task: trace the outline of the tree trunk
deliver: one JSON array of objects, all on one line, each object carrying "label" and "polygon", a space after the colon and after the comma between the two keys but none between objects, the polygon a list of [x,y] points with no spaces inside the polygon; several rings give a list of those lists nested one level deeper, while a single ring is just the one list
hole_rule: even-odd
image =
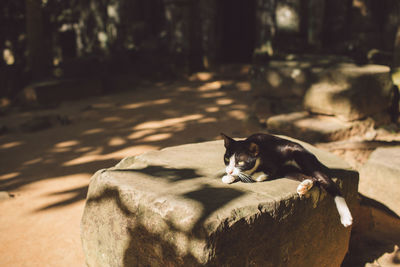
[{"label": "tree trunk", "polygon": [[47,61],[47,52],[45,48],[44,39],[44,27],[42,9],[41,5],[42,1],[40,0],[26,0],[26,17],[27,39],[28,56],[27,57],[28,67],[31,73],[33,80],[37,80],[42,78],[46,75]]},{"label": "tree trunk", "polygon": [[398,26],[395,38],[394,45],[394,56],[393,67],[395,68],[399,68],[400,66],[400,26]]},{"label": "tree trunk", "polygon": [[275,0],[271,0],[265,1],[261,0],[257,0],[256,3],[256,28],[256,32],[258,32],[255,43],[256,43],[253,56],[256,63],[266,63],[269,57],[274,54],[274,49],[273,45],[276,32],[276,20],[275,16],[277,1]]},{"label": "tree trunk", "polygon": [[392,70],[392,78],[394,85],[392,91],[392,102],[391,106],[389,110],[391,117],[392,122],[397,123],[399,115],[399,102],[400,98],[399,93],[400,79],[400,26],[398,26],[395,38],[394,47],[393,52],[394,50],[394,56]]},{"label": "tree trunk", "polygon": [[319,50],[320,50],[322,45],[321,43],[323,20],[324,22],[324,10],[325,0],[311,0],[309,1],[308,2],[308,14],[307,37],[308,45]]}]

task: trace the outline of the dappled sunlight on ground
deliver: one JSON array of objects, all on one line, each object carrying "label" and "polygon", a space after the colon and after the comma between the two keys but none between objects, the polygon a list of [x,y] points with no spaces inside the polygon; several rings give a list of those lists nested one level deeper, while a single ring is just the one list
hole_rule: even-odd
[{"label": "dappled sunlight on ground", "polygon": [[77,140],[66,140],[68,141],[64,141],[59,143],[54,146],[57,148],[63,148],[75,146],[79,145],[79,141]]},{"label": "dappled sunlight on ground", "polygon": [[171,127],[172,129],[176,128],[178,129],[182,129],[185,127],[185,123],[189,122],[190,121],[196,121],[204,117],[200,114],[194,114],[192,115],[188,115],[178,118],[171,118],[163,120],[155,121],[149,121],[139,124],[132,129],[135,130],[154,129],[158,129],[167,127]]},{"label": "dappled sunlight on ground", "polygon": [[11,148],[22,145],[23,143],[19,141],[13,141],[15,142],[11,142],[0,145],[0,149],[6,149]]},{"label": "dappled sunlight on ground", "polygon": [[[206,82],[184,82],[180,81],[164,86],[141,88],[133,92],[125,92],[118,95],[109,95],[88,100],[66,103],[57,109],[46,111],[57,115],[67,116],[72,122],[68,125],[57,125],[49,129],[30,133],[23,133],[16,131],[1,138],[0,153],[11,156],[2,157],[3,164],[0,168],[0,175],[15,173],[7,170],[18,170],[19,174],[12,178],[2,179],[0,186],[5,190],[12,191],[27,183],[37,180],[49,179],[53,174],[76,173],[65,166],[83,169],[91,173],[101,168],[110,167],[106,163],[117,162],[124,157],[141,153],[145,151],[185,143],[217,139],[220,131],[232,132],[239,136],[242,132],[240,123],[246,115],[248,104],[244,103],[250,99],[246,92],[238,89],[231,92],[221,90],[222,81]],[[14,114],[12,120],[21,119],[22,114]],[[241,82],[241,87],[246,88],[246,82]],[[23,118],[29,117],[28,112],[24,112]],[[36,112],[31,112],[31,117],[36,115]],[[38,112],[44,115],[44,110]]]},{"label": "dappled sunlight on ground", "polygon": [[20,173],[18,172],[11,172],[13,173],[8,173],[0,175],[0,180],[3,179],[11,179],[20,175]]},{"label": "dappled sunlight on ground", "polygon": [[[137,155],[150,150],[154,150],[159,147],[147,146],[141,146],[140,145],[126,148],[110,153],[106,154],[102,154],[102,150],[100,149],[93,151],[87,153],[79,157],[63,163],[63,166],[75,166],[88,163],[99,161],[114,160],[118,161],[130,155]],[[102,166],[105,167],[112,167],[110,166]]]},{"label": "dappled sunlight on ground", "polygon": [[[179,81],[172,83],[149,84],[131,91],[63,104],[55,109],[14,113],[0,118],[2,124],[8,126],[10,132],[0,136],[0,191],[6,191],[13,195],[11,199],[0,202],[0,232],[8,235],[0,234],[0,251],[19,251],[8,255],[0,252],[0,265],[11,266],[30,262],[29,266],[43,266],[39,263],[47,262],[51,266],[83,266],[83,259],[79,236],[79,222],[82,212],[89,179],[97,170],[113,166],[125,157],[137,155],[148,151],[176,145],[219,139],[220,131],[242,137],[246,134],[242,123],[252,99],[248,92],[250,86],[247,82],[221,81],[198,82]],[[66,124],[54,124],[48,128],[27,132],[18,127],[27,120],[33,120],[37,116],[49,115],[67,117],[70,122]],[[68,252],[72,257],[60,264],[59,259]],[[235,89],[221,90],[223,85],[235,86]],[[58,248],[52,248],[52,241],[48,244],[48,240],[56,240]]]},{"label": "dappled sunlight on ground", "polygon": [[157,99],[159,100],[146,101],[139,103],[137,103],[127,104],[121,107],[121,109],[132,110],[130,109],[135,109],[143,107],[154,107],[155,105],[159,105],[166,104],[172,101],[170,100],[172,99]]},{"label": "dappled sunlight on ground", "polygon": [[0,247],[0,266],[84,266],[84,261],[80,246],[79,232],[80,218],[83,211],[84,197],[87,191],[87,182],[90,176],[89,174],[77,173],[78,174],[62,177],[54,177],[50,180],[36,182],[28,185],[16,193],[13,199],[0,202],[0,208],[2,215],[0,221],[1,242]]}]

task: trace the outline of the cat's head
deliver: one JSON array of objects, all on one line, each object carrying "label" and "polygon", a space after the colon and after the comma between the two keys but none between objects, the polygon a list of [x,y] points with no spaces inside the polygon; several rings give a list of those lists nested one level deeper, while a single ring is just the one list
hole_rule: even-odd
[{"label": "cat's head", "polygon": [[224,140],[224,145],[226,149],[224,156],[224,161],[226,168],[226,173],[233,176],[237,176],[240,178],[240,174],[246,175],[250,175],[254,173],[260,163],[259,152],[259,146],[255,143],[244,140],[237,141],[230,137],[222,133],[221,134]]}]

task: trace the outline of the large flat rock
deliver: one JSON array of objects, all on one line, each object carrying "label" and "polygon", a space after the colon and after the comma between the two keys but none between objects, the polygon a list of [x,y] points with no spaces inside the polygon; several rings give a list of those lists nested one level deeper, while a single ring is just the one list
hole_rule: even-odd
[{"label": "large flat rock", "polygon": [[328,115],[333,115],[345,121],[351,121],[382,113],[386,111],[390,104],[390,92],[393,85],[391,79],[389,67],[380,65],[372,65],[358,66],[354,64],[346,63],[341,64],[337,64],[325,70],[319,74],[316,80],[306,94],[304,98],[304,105],[307,110],[316,113]]},{"label": "large flat rock", "polygon": [[400,192],[399,194],[400,186],[400,146],[393,147],[379,148],[374,151],[364,166],[360,169],[360,177],[359,192],[366,196],[380,202],[385,205],[400,216]]},{"label": "large flat rock", "polygon": [[[223,160],[224,147],[222,140],[168,148],[125,159],[113,168],[98,171],[91,179],[81,225],[81,232],[84,252],[88,266],[275,266],[339,266],[346,253],[351,230],[342,226],[332,198],[316,188],[312,190],[308,198],[300,199],[296,192],[297,182],[285,178],[259,183],[247,184],[239,182],[231,185],[223,184],[221,178],[224,169]],[[351,210],[356,201],[358,174],[350,169],[348,165],[336,156],[316,149],[305,144],[323,162],[332,169],[331,176],[338,177],[337,182],[344,192]]]}]

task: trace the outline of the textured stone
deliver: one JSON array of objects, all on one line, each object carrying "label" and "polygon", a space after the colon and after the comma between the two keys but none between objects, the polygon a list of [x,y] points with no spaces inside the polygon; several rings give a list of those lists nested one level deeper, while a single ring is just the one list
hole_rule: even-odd
[{"label": "textured stone", "polygon": [[378,266],[393,267],[397,266],[395,259],[396,255],[400,252],[397,245],[400,244],[400,217],[386,206],[379,202],[370,198],[364,196],[360,193],[359,198],[359,204],[353,208],[353,214],[355,221],[352,229],[352,233],[350,241],[349,250],[341,267],[368,266]]},{"label": "textured stone", "polygon": [[7,200],[11,198],[12,197],[8,192],[4,191],[0,191],[0,201],[5,200]]},{"label": "textured stone", "polygon": [[[88,266],[287,266],[339,266],[347,250],[351,230],[342,226],[332,198],[316,188],[311,191],[311,197],[300,199],[296,192],[297,182],[285,178],[259,183],[247,184],[239,182],[231,185],[223,184],[221,178],[224,168],[222,157],[224,152],[223,141],[214,141],[168,148],[125,159],[113,168],[98,171],[91,179],[81,225],[81,232],[84,252]],[[355,204],[357,188],[357,173],[350,170],[347,164],[335,156],[304,144],[309,149],[318,156],[321,161],[332,168],[332,177],[341,177],[337,180],[351,208]]]},{"label": "textured stone", "polygon": [[326,69],[339,61],[342,62],[348,62],[348,58],[328,56],[313,56],[309,55],[299,56],[289,55],[283,60],[274,60],[268,61],[268,65],[263,65],[253,66],[249,72],[251,79],[253,92],[258,96],[274,98],[279,98],[294,97],[303,98],[305,93],[318,78],[320,74]]},{"label": "textured stone", "polygon": [[268,66],[253,68],[251,73],[252,79],[252,88],[255,94],[266,97],[273,97],[277,98],[286,97],[302,97],[309,85],[308,82],[310,73],[308,69],[309,65],[304,65],[298,62],[294,64],[289,64],[292,62],[278,61],[272,61]]},{"label": "textured stone", "polygon": [[283,114],[270,117],[267,121],[267,128],[272,133],[277,133],[287,135],[296,138],[301,138],[302,140],[315,142],[320,141],[329,141],[341,139],[347,135],[352,126],[350,123],[344,122],[330,116],[315,116],[311,115],[307,112],[293,112],[295,113]]},{"label": "textured stone", "polygon": [[316,81],[307,92],[304,99],[304,105],[307,110],[316,113],[336,116],[345,121],[350,121],[366,117],[386,111],[390,104],[390,93],[392,86],[389,66],[371,65],[359,66],[347,63],[345,64],[339,64],[327,69],[319,75]]},{"label": "textured stone", "polygon": [[400,146],[395,147],[379,148],[374,151],[364,166],[360,169],[360,177],[359,192],[366,196],[382,203],[388,207],[400,216],[400,196],[399,192],[400,188]]},{"label": "textured stone", "polygon": [[95,96],[100,94],[104,91],[102,84],[101,79],[88,79],[86,80],[54,80],[31,84],[24,88],[18,97],[19,102],[24,105],[33,106],[39,105],[44,106],[55,106],[64,101],[82,99],[86,97]]}]

